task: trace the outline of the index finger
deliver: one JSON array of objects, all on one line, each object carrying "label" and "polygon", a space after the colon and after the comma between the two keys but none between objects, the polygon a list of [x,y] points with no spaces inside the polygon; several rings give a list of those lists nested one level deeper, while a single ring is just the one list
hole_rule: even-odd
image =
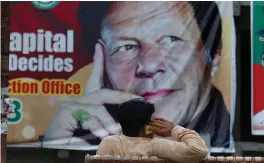
[{"label": "index finger", "polygon": [[68,100],[68,102],[75,102],[85,104],[101,105],[106,103],[111,104],[120,104],[133,99],[138,98],[142,98],[142,97],[132,94],[128,92],[115,91],[107,89],[101,89],[101,90],[93,92],[81,97],[73,98]]},{"label": "index finger", "polygon": [[103,80],[104,61],[103,49],[101,44],[99,43],[98,42],[95,46],[95,51],[93,59],[94,59],[94,63],[91,74],[90,75],[86,86],[85,93],[89,92],[93,92],[97,90],[101,89]]},{"label": "index finger", "polygon": [[164,128],[164,125],[160,124],[161,123],[153,122],[155,123],[151,123],[151,126],[155,127],[161,129],[159,128]]},{"label": "index finger", "polygon": [[157,117],[156,116],[154,120],[158,120],[163,122],[167,122],[167,120],[162,118]]}]

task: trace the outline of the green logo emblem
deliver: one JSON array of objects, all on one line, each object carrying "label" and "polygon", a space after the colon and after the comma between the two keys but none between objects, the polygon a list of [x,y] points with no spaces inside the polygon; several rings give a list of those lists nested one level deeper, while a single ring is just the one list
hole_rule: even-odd
[{"label": "green logo emblem", "polygon": [[82,121],[86,121],[90,120],[91,116],[86,110],[82,109],[78,109],[74,111],[73,110],[72,116],[75,120]]},{"label": "green logo emblem", "polygon": [[8,115],[8,124],[16,124],[20,122],[21,122],[21,121],[23,118],[23,105],[22,101],[18,100],[20,99],[15,99],[11,98],[11,99],[13,102],[13,112]]},{"label": "green logo emblem", "polygon": [[59,2],[57,1],[33,1],[32,4],[36,7],[43,10],[48,10],[55,7],[57,5],[58,5]]}]

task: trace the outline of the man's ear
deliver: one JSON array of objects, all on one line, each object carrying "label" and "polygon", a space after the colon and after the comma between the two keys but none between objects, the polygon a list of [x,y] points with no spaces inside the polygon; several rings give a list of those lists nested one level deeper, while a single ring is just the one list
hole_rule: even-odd
[{"label": "man's ear", "polygon": [[219,48],[214,55],[214,57],[212,63],[211,76],[214,77],[218,71],[219,70],[221,55],[221,51]]}]

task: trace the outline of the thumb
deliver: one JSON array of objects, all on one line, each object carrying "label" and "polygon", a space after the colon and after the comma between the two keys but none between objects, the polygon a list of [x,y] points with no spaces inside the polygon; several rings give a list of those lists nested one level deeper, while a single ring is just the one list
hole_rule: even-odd
[{"label": "thumb", "polygon": [[95,53],[93,58],[94,62],[93,68],[88,80],[85,91],[85,93],[89,92],[93,92],[97,90],[101,89],[103,80],[103,76],[104,62],[104,58],[102,45],[99,43],[98,42],[95,46]]}]

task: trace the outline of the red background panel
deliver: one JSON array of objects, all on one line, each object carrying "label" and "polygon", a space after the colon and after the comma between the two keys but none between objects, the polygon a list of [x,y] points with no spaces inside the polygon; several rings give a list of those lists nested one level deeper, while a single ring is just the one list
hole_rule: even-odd
[{"label": "red background panel", "polygon": [[262,65],[258,64],[254,64],[253,66],[254,70],[253,75],[253,88],[254,100],[253,98],[254,106],[254,115],[259,112],[263,110],[264,110],[264,67]]}]

